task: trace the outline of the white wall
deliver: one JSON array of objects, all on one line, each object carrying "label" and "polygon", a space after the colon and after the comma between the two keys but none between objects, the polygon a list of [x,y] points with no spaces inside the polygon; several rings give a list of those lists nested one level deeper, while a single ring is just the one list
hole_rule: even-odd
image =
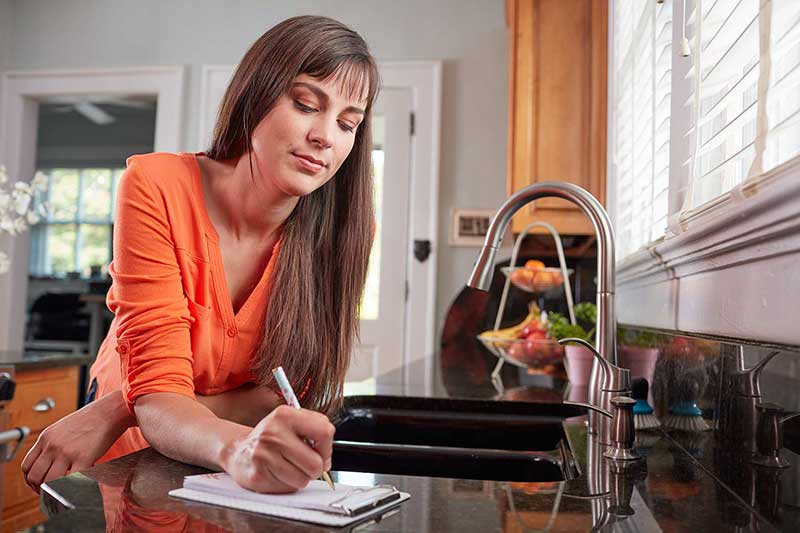
[{"label": "white wall", "polygon": [[[0,0],[0,74],[6,69],[10,57],[13,22],[13,6],[11,0]],[[10,319],[7,306],[0,305],[0,351],[5,346],[8,335],[7,329]],[[0,298],[7,298],[11,290],[8,274],[4,275],[0,274]],[[0,232],[0,251],[4,251],[8,256],[10,251],[11,242],[10,238],[4,233]],[[0,94],[2,94],[2,78],[0,78]],[[3,118],[0,114],[0,122]],[[4,163],[0,160],[0,164]]]},{"label": "white wall", "polygon": [[[14,39],[5,68],[25,70],[32,69],[107,67],[158,65],[186,65],[188,69],[183,146],[185,150],[196,150],[196,109],[199,104],[201,64],[234,64],[261,33],[282,19],[299,14],[316,14],[334,17],[362,33],[378,60],[443,59],[442,142],[441,146],[437,329],[450,302],[463,286],[478,251],[474,248],[454,248],[447,245],[450,207],[497,208],[506,196],[507,96],[508,34],[504,19],[504,3],[499,0],[341,0],[336,2],[320,0],[238,0],[234,2],[215,0],[140,0],[133,2],[118,0],[0,0],[0,21],[8,20],[3,9],[13,12]],[[0,36],[5,23],[0,22]]]}]

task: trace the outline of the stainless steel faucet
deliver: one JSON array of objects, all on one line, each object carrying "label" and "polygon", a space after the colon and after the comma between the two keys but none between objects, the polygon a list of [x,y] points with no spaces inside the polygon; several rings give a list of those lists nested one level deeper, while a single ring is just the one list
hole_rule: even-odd
[{"label": "stainless steel faucet", "polygon": [[718,403],[720,409],[717,435],[720,447],[753,454],[758,452],[757,439],[760,412],[757,406],[763,402],[760,386],[760,375],[767,363],[781,352],[773,351],[750,368],[745,368],[743,347],[723,344],[721,350],[721,376]]},{"label": "stainless steel faucet", "polygon": [[[522,207],[537,199],[548,197],[562,198],[575,204],[583,210],[590,219],[595,229],[598,246],[597,279],[597,312],[596,347],[600,357],[616,368],[616,323],[614,302],[615,280],[615,258],[613,229],[607,213],[598,200],[587,191],[576,185],[564,182],[540,182],[524,188],[512,195],[498,210],[492,220],[482,249],[467,283],[469,287],[485,291],[490,289],[496,252],[499,248],[503,237],[514,214]],[[589,403],[610,412],[612,396],[630,396],[630,372],[604,373],[596,360],[592,368],[588,392]],[[601,415],[592,411],[589,416],[589,430],[602,436],[610,434],[609,421]],[[601,371],[606,375],[600,376]]]}]

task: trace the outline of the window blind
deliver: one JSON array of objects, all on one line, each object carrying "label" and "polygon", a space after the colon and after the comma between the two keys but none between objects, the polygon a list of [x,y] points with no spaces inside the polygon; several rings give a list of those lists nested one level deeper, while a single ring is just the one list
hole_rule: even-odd
[{"label": "window blind", "polygon": [[612,156],[616,198],[616,225],[619,257],[623,257],[662,235],[667,222],[669,177],[672,38],[672,2],[661,3],[637,0],[621,0],[614,3],[613,19],[613,133]]},{"label": "window blind", "polygon": [[755,180],[770,170],[800,154],[800,2],[793,0],[697,0],[688,21],[688,27],[694,35],[694,66],[688,81],[694,90],[686,104],[694,109],[692,123],[687,125],[686,134],[694,139],[690,177],[682,209],[675,215],[677,220],[683,220],[703,208],[704,204],[723,198],[748,180]]},{"label": "window blind", "polygon": [[772,0],[763,6],[761,15],[766,19],[762,25],[762,32],[766,30],[770,35],[762,35],[762,41],[766,41],[768,52],[762,51],[769,62],[769,71],[763,76],[767,81],[764,92],[766,121],[764,164],[763,171],[768,171],[800,154],[800,3],[796,0]]}]

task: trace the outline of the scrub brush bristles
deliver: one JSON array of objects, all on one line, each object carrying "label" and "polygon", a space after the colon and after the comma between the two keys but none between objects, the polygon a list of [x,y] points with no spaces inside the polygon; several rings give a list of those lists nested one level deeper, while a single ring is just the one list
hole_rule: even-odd
[{"label": "scrub brush bristles", "polygon": [[648,404],[647,400],[649,389],[648,381],[644,378],[638,378],[633,380],[632,387],[632,397],[637,401],[633,407],[634,419],[634,426],[636,430],[649,430],[659,428],[661,424],[657,418],[653,413],[653,408]]},{"label": "scrub brush bristles", "polygon": [[681,431],[694,432],[706,431],[710,428],[707,423],[703,420],[701,411],[697,406],[695,402],[680,402],[670,408],[670,415],[666,417],[663,424],[665,428],[673,429]]}]

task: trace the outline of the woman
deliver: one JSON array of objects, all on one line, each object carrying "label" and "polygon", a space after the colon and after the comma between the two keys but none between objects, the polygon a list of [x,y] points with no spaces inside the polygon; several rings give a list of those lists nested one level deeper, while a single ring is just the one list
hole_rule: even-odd
[{"label": "woman", "polygon": [[[44,431],[21,465],[31,486],[152,445],[159,452],[174,459],[230,473],[241,486],[264,492],[287,492],[300,488],[329,468],[334,429],[324,414],[337,406],[358,325],[357,311],[364,285],[371,242],[372,204],[370,109],[377,94],[377,67],[360,35],[329,18],[304,16],[286,20],[266,32],[245,54],[224,96],[208,154],[152,154],[131,157],[118,189],[113,262],[109,269],[113,283],[106,300],[115,317],[90,373],[97,399]],[[308,411],[284,407],[272,388],[271,369],[282,364]]]}]

